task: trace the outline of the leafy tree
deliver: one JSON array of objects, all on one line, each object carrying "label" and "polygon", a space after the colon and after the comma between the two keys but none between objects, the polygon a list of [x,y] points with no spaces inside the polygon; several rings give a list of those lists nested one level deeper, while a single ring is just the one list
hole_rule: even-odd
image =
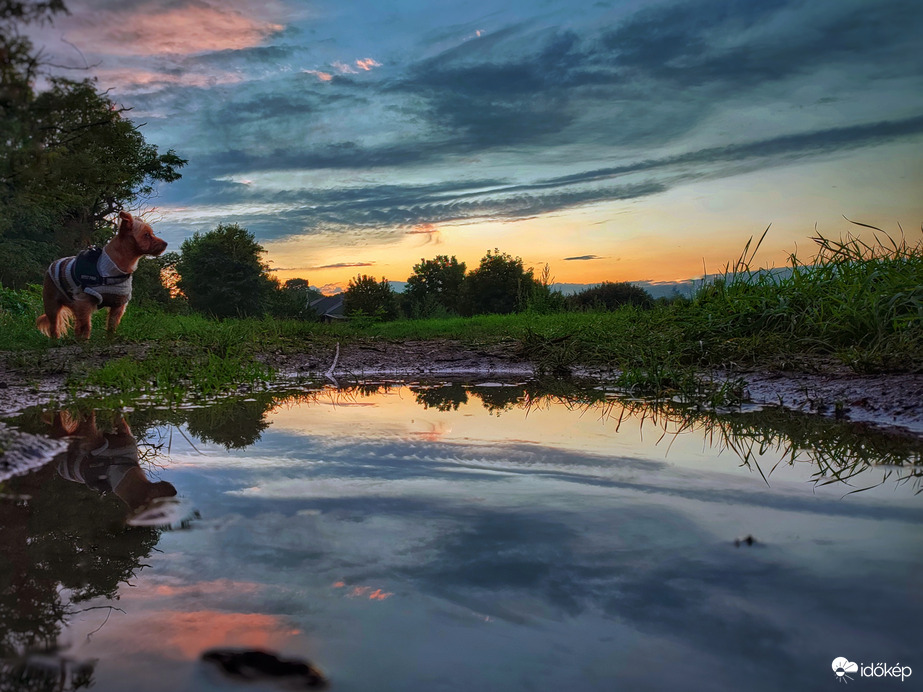
[{"label": "leafy tree", "polygon": [[408,279],[404,294],[404,298],[407,314],[416,317],[426,317],[441,313],[445,314],[460,313],[462,308],[462,299],[466,265],[453,256],[439,255],[431,260],[422,260],[413,267],[413,273]]},{"label": "leafy tree", "polygon": [[172,310],[178,310],[183,303],[173,296],[173,289],[177,280],[175,267],[180,258],[179,254],[175,252],[169,252],[157,257],[151,257],[140,263],[133,274],[132,293],[132,301],[141,304],[154,304]]},{"label": "leafy tree", "polygon": [[269,313],[276,317],[302,319],[315,317],[315,313],[309,309],[309,303],[323,295],[318,291],[310,287],[309,281],[302,278],[294,278],[286,281],[281,286],[277,286],[273,293],[269,307]]},{"label": "leafy tree", "polygon": [[565,307],[565,300],[563,295],[558,291],[551,288],[554,282],[549,265],[546,263],[539,278],[535,279],[526,299],[526,310],[544,314],[563,311]]},{"label": "leafy tree", "polygon": [[34,52],[31,42],[19,31],[22,24],[49,22],[55,13],[66,11],[61,1],[35,2],[0,0],[0,268],[0,281],[12,287],[39,280],[46,264],[53,258],[79,250],[92,242],[103,242],[108,229],[106,217],[153,193],[156,182],[175,182],[185,161],[171,151],[160,155],[155,146],[146,143],[136,125],[123,116],[128,110],[117,105],[90,80],[77,81],[48,76],[49,89],[36,93],[33,86],[42,69],[41,57]]},{"label": "leafy tree", "polygon": [[350,280],[344,298],[344,313],[349,316],[363,315],[385,320],[392,320],[398,318],[398,309],[397,298],[388,281],[384,277],[380,282],[368,275],[359,275],[354,279]]},{"label": "leafy tree", "polygon": [[176,284],[187,298],[191,307],[195,310],[219,317],[263,315],[277,283],[268,275],[268,268],[262,261],[261,256],[264,251],[250,232],[236,224],[222,224],[204,234],[196,233],[182,243],[180,260],[175,265],[180,278]]},{"label": "leafy tree", "polygon": [[477,268],[467,274],[465,290],[465,305],[467,314],[507,314],[525,309],[528,298],[536,284],[532,269],[525,270],[521,259],[495,249],[492,253],[489,249]]},{"label": "leafy tree", "polygon": [[649,293],[643,289],[627,282],[604,282],[597,286],[589,288],[566,298],[568,307],[575,310],[614,310],[624,305],[635,305],[641,307],[652,307],[654,303],[653,299]]}]

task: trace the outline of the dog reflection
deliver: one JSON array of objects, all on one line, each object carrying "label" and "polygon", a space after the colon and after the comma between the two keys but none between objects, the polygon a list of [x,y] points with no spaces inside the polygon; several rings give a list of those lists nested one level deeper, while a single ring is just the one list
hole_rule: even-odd
[{"label": "dog reflection", "polygon": [[76,420],[66,412],[56,412],[53,417],[51,435],[56,438],[72,438],[68,450],[56,458],[58,474],[67,480],[83,484],[101,493],[114,493],[133,511],[137,511],[159,498],[174,497],[177,493],[176,488],[167,481],[151,482],[139,465],[139,452],[136,440],[123,416],[117,413],[114,429],[103,433],[97,425],[96,412],[85,414]]}]

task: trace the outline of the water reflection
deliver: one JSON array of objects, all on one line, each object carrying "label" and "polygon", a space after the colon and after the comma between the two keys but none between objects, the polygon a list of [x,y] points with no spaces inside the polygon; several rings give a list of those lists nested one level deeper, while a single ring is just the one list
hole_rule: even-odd
[{"label": "water reflection", "polygon": [[[137,689],[207,689],[195,681],[166,679],[209,646],[281,647],[311,633],[311,648],[292,651],[318,661],[341,689],[408,689],[407,676],[428,687],[524,689],[541,681],[566,687],[576,665],[584,676],[571,689],[651,688],[698,679],[688,689],[736,688],[759,674],[751,689],[776,689],[788,681],[814,687],[799,649],[810,640],[837,649],[874,631],[869,650],[848,655],[906,655],[909,636],[919,607],[907,599],[911,576],[919,567],[918,513],[906,493],[895,503],[839,497],[868,485],[921,483],[920,440],[849,423],[774,410],[707,411],[671,402],[640,402],[597,387],[534,382],[432,383],[366,383],[349,388],[267,392],[188,409],[29,411],[14,421],[23,430],[71,440],[68,449],[48,466],[0,486],[0,555],[0,637],[0,658],[13,661],[25,651],[55,647],[69,621],[87,607],[106,608],[120,595],[118,616],[93,634],[88,650],[130,651],[125,664],[111,656],[95,672],[98,689],[121,689],[98,676],[170,670]],[[154,528],[126,525],[138,511],[179,488],[202,504],[205,530],[165,534]],[[728,453],[701,472],[690,463],[678,469],[662,459],[672,443],[682,458],[687,438]],[[802,466],[817,485],[831,482],[846,492],[816,496],[781,481],[779,469]],[[663,652],[673,667],[656,669],[658,685],[629,673],[635,654],[650,664]],[[659,442],[657,458],[632,449],[640,432]],[[470,677],[447,682],[438,671],[480,663]],[[712,470],[740,465],[752,470],[743,482]],[[593,450],[578,437],[593,427],[601,437]],[[733,540],[752,531],[758,542],[737,550]],[[559,416],[562,444],[557,445],[548,412]],[[725,678],[696,677],[697,665]]]},{"label": "water reflection", "polygon": [[140,467],[138,444],[122,414],[116,412],[110,429],[99,430],[96,411],[91,411],[74,418],[66,411],[56,411],[52,416],[50,435],[55,438],[69,438],[71,442],[66,452],[56,458],[55,467],[59,476],[69,481],[83,484],[102,494],[113,493],[135,513],[160,498],[174,497],[177,493],[176,488],[167,481],[152,482]]},{"label": "water reflection", "polygon": [[[575,409],[601,419],[617,433],[658,435],[666,449],[676,437],[695,436],[718,452],[729,452],[768,483],[779,466],[810,465],[813,481],[820,485],[843,483],[844,492],[855,492],[887,482],[898,484],[911,483],[918,492],[923,486],[923,442],[916,436],[864,424],[771,407],[717,410],[671,401],[637,400],[589,383],[556,380],[534,381],[520,382],[493,382],[472,384],[452,381],[409,384],[398,382],[365,382],[337,388],[256,393],[244,399],[225,399],[206,405],[183,409],[140,409],[132,413],[133,424],[145,440],[142,454],[152,462],[160,450],[170,445],[174,434],[187,434],[195,439],[220,445],[229,450],[246,448],[258,442],[269,427],[272,411],[302,404],[328,403],[341,406],[361,404],[379,395],[406,387],[421,409],[449,413],[477,403],[494,416],[516,410],[527,412],[558,406]],[[34,411],[18,418],[15,423],[28,431],[49,433],[48,425],[35,423],[35,415],[48,415]],[[117,433],[108,431],[103,441],[89,428],[77,434],[85,438],[84,464],[95,448],[91,439],[105,443]],[[131,507],[144,500],[143,488],[137,484],[124,499]],[[54,437],[70,433],[57,422],[49,431]],[[170,492],[165,486],[155,484],[145,492]],[[132,477],[143,483],[137,470]],[[881,470],[877,478],[868,472]]]}]

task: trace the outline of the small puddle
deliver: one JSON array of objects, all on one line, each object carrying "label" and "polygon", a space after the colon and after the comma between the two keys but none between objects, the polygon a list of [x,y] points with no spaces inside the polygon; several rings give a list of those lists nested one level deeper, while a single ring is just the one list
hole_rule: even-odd
[{"label": "small puddle", "polygon": [[[0,483],[0,689],[70,690],[92,685],[94,690],[162,690],[287,689],[286,670],[342,690],[407,690],[818,689],[840,680],[830,663],[843,656],[859,668],[839,668],[858,681],[864,665],[901,664],[923,675],[923,659],[916,644],[923,604],[918,585],[923,563],[923,442],[917,438],[777,409],[708,412],[679,404],[633,401],[599,386],[495,382],[372,383],[351,388],[262,393],[181,409],[156,407],[31,409],[9,421],[55,457],[42,467]],[[222,651],[221,667],[208,662]]]}]

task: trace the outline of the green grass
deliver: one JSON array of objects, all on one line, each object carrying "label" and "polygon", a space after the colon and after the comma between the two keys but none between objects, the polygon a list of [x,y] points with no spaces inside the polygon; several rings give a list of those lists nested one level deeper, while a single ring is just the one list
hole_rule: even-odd
[{"label": "green grass", "polygon": [[360,320],[331,324],[267,318],[214,320],[195,314],[171,314],[132,304],[115,338],[105,333],[102,313],[96,315],[91,342],[76,346],[72,336],[53,343],[37,332],[33,323],[42,308],[38,286],[22,291],[0,290],[0,351],[14,352],[6,364],[35,372],[57,368],[70,372],[72,386],[87,384],[130,391],[156,390],[178,397],[184,388],[205,394],[272,377],[271,371],[256,360],[258,355],[328,350],[335,343],[448,339],[468,345],[498,345],[532,362],[539,374],[566,375],[579,365],[616,368],[622,388],[635,394],[674,395],[721,405],[739,398],[739,387],[733,376],[703,379],[702,374],[741,367],[806,368],[818,357],[838,360],[858,372],[923,371],[923,242],[893,237],[870,226],[873,241],[850,235],[836,240],[815,236],[815,254],[805,261],[793,255],[783,271],[761,271],[750,268],[761,240],[748,242],[736,263],[728,264],[720,278],[704,284],[692,299],[645,309],[631,306],[609,312],[528,313],[382,322]]}]

